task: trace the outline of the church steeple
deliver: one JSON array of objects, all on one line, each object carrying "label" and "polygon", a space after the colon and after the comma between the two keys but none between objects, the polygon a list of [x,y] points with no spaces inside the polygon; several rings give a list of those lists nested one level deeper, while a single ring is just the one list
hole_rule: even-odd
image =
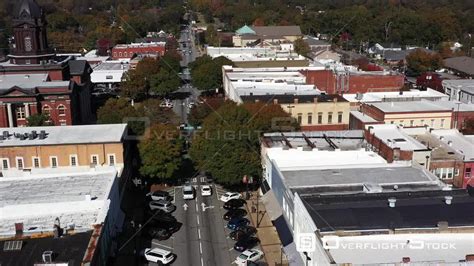
[{"label": "church steeple", "polygon": [[47,40],[46,29],[47,24],[44,13],[35,0],[20,0],[15,11],[13,20],[14,38],[14,46],[12,50],[12,54],[9,55],[11,63],[18,64],[39,64],[52,58],[54,55],[49,48]]}]

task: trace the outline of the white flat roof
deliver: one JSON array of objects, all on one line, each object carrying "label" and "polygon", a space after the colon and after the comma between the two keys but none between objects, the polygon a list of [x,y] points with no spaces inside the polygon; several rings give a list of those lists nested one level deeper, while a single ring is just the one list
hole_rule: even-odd
[{"label": "white flat roof", "polygon": [[404,132],[403,133],[397,125],[387,124],[389,125],[383,124],[378,125],[371,125],[372,128],[370,133],[374,133],[376,137],[382,140],[386,144],[394,148],[399,148],[402,150],[414,151],[421,150],[427,150],[428,148],[424,145]]},{"label": "white flat roof", "polygon": [[448,144],[452,148],[457,151],[461,154],[465,156],[465,161],[474,161],[474,144],[470,139],[465,137],[455,129],[447,129],[443,130],[432,130],[431,134],[432,134],[438,137],[442,137],[441,141]]},{"label": "white flat roof", "polygon": [[[59,216],[62,227],[68,224],[74,224],[77,230],[90,230],[92,225],[102,223],[108,211],[108,203],[109,194],[117,176],[117,170],[112,167],[94,169],[88,172],[54,173],[33,175],[26,177],[20,177],[0,178],[0,225],[0,234],[9,235],[15,232],[15,223],[22,222],[26,231],[39,232],[52,230],[55,218]],[[90,194],[90,199],[85,196]]]},{"label": "white flat roof", "polygon": [[[402,95],[398,92],[371,92],[360,94],[344,94],[343,97],[347,100],[351,102],[378,102],[389,101],[390,99],[397,100],[408,100],[406,101],[413,100],[411,101],[422,99],[449,99],[449,96],[443,93],[428,88],[426,91],[413,90],[409,91],[404,91]],[[356,98],[361,96],[360,100]]]},{"label": "white flat roof", "polygon": [[[102,143],[108,143],[121,142],[123,137],[126,132],[126,124],[103,124],[99,125],[82,125],[74,126],[32,127],[0,128],[0,135],[3,135],[3,131],[8,131],[9,135],[8,139],[0,140],[0,147],[23,146],[52,145],[79,144]],[[38,136],[32,140],[27,139],[23,140],[13,135],[15,134],[26,134],[35,131],[39,134],[42,130],[46,131],[46,138],[41,140]]]},{"label": "white flat roof", "polygon": [[300,170],[334,169],[356,168],[379,167],[388,167],[387,161],[374,152],[363,149],[346,151],[337,151],[318,150],[304,151],[301,149],[293,149],[285,150],[280,147],[275,148],[270,148],[265,151],[269,158],[269,159],[274,161],[281,171]]},{"label": "white flat roof", "polygon": [[327,236],[321,237],[331,245],[335,245],[337,240],[339,244],[338,248],[328,249],[336,264],[351,263],[354,265],[401,265],[403,257],[409,257],[411,264],[424,265],[437,265],[445,263],[455,263],[452,265],[459,265],[459,262],[465,260],[467,255],[473,253],[474,234],[470,233],[438,233],[432,234],[419,233],[415,234],[389,234],[354,236],[345,236],[341,237]]},{"label": "white flat roof", "polygon": [[354,117],[358,119],[362,122],[367,123],[373,123],[380,122],[369,116],[359,111],[350,111],[350,114],[354,116]]},{"label": "white flat roof", "polygon": [[458,79],[456,80],[444,80],[442,81],[442,85],[445,87],[454,87],[464,91],[468,91],[474,93],[474,80],[472,79]]},{"label": "white flat roof", "polygon": [[369,103],[385,113],[392,113],[415,112],[432,112],[447,111],[451,111],[452,109],[447,107],[443,107],[435,104],[435,102],[427,101],[411,101],[407,102],[383,102]]},{"label": "white flat roof", "polygon": [[466,112],[474,112],[474,104],[469,104],[458,101],[454,101],[442,100],[444,101],[439,101],[433,102],[434,104],[439,106],[442,108],[447,108],[451,109],[455,111]]}]

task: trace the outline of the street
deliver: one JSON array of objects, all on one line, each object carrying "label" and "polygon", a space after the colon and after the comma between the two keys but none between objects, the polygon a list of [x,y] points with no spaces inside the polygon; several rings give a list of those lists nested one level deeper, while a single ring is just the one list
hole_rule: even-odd
[{"label": "street", "polygon": [[[226,210],[222,208],[222,203],[217,198],[226,192],[212,184],[213,195],[204,197],[200,195],[200,180],[196,180],[193,184],[196,189],[196,198],[193,200],[184,200],[182,196],[182,187],[174,187],[170,192],[174,197],[174,202],[178,209],[173,214],[177,220],[183,224],[180,230],[173,235],[170,239],[163,241],[152,240],[152,248],[157,247],[171,251],[178,256],[172,265],[180,266],[211,266],[230,265],[240,253],[233,250],[234,241],[227,237],[231,231],[225,227],[227,223],[222,218]],[[156,265],[153,262],[148,265]]]}]

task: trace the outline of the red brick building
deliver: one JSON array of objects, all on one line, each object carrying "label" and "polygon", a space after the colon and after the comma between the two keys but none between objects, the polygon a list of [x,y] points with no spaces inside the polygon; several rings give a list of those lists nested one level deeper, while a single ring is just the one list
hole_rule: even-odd
[{"label": "red brick building", "polygon": [[360,72],[346,71],[320,70],[304,70],[300,72],[305,75],[307,84],[313,84],[320,90],[324,91],[328,94],[358,93],[392,91],[399,91],[404,85],[405,76],[394,72],[389,73],[379,72]]},{"label": "red brick building", "polygon": [[148,56],[160,56],[164,55],[166,49],[165,48],[166,42],[158,42],[156,43],[143,43],[121,44],[117,45],[112,48],[112,57],[114,60],[123,59],[131,59],[137,55]]},{"label": "red brick building", "polygon": [[12,50],[12,54],[8,55],[10,61],[0,63],[0,127],[13,127],[26,125],[26,119],[30,116],[37,113],[47,113],[54,125],[68,125],[89,123],[92,119],[90,92],[91,88],[90,75],[92,70],[87,61],[77,61],[70,57],[65,56],[61,57],[51,54],[47,44],[46,29],[46,23],[43,12],[34,0],[21,0],[18,5],[13,22],[13,29],[15,37],[15,43]]}]

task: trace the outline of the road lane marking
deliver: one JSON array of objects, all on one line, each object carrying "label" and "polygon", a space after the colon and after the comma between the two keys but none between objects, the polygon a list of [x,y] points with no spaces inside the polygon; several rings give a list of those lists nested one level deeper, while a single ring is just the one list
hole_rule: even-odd
[{"label": "road lane marking", "polygon": [[197,213],[199,210],[197,200],[195,206],[196,208]]},{"label": "road lane marking", "polygon": [[201,239],[201,232],[199,227],[198,230],[198,239]]},{"label": "road lane marking", "polygon": [[199,242],[200,254],[204,253],[202,251],[202,244],[203,243]]},{"label": "road lane marking", "polygon": [[201,265],[204,266],[203,259],[201,256]]},{"label": "road lane marking", "polygon": [[197,215],[197,224],[199,225],[200,224],[199,215]]}]

